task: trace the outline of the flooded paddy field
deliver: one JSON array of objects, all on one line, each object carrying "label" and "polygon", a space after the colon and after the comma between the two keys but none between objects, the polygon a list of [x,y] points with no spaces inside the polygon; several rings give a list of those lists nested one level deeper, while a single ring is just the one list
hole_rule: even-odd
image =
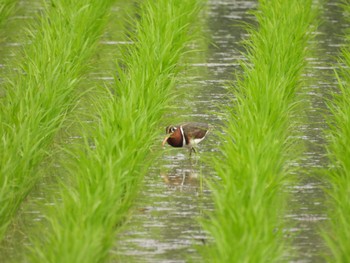
[{"label": "flooded paddy field", "polygon": [[[220,142],[215,132],[219,132],[222,121],[220,105],[228,103],[227,94],[227,83],[236,81],[234,73],[240,71],[239,61],[245,59],[241,41],[249,37],[242,27],[242,23],[256,23],[250,11],[256,9],[257,1],[209,0],[206,11],[206,18],[203,23],[203,43],[198,44],[202,52],[189,58],[189,64],[176,85],[176,89],[184,93],[174,104],[171,112],[167,112],[165,119],[159,127],[159,142],[155,141],[152,150],[159,153],[146,174],[143,185],[128,219],[119,232],[112,250],[112,262],[201,262],[201,256],[195,248],[212,241],[199,224],[199,219],[214,209],[210,191],[206,183],[207,178],[215,178],[215,171],[207,162],[217,152]],[[340,48],[345,44],[342,35],[349,25],[344,20],[340,9],[335,3],[325,3],[322,12],[322,23],[318,28],[312,46],[316,49],[313,57],[308,58],[309,63],[307,73],[303,78],[310,79],[310,86],[305,88],[309,94],[311,101],[307,110],[307,123],[300,128],[307,148],[301,162],[294,165],[305,167],[304,172],[297,175],[299,182],[287,187],[291,197],[291,203],[287,212],[286,219],[290,224],[286,237],[293,236],[293,254],[286,262],[324,262],[323,255],[326,247],[318,232],[322,224],[327,220],[323,176],[320,170],[328,165],[325,153],[323,130],[327,128],[324,117],[328,111],[324,100],[337,85],[333,72]],[[54,162],[48,161],[53,169],[38,184],[21,208],[17,226],[11,228],[10,232],[16,236],[7,237],[0,249],[0,262],[14,262],[22,258],[23,246],[30,245],[25,229],[45,220],[38,206],[44,205],[48,207],[54,205],[48,198],[48,192],[55,192],[55,184],[48,177],[52,174],[60,174],[63,170]],[[101,48],[94,59],[99,63],[99,70],[89,73],[88,80],[83,82],[82,86],[107,84],[114,81],[114,62],[110,60],[119,52],[118,45],[133,45],[122,37],[121,26],[114,17],[118,17],[124,7],[133,10],[133,6],[119,4],[112,8],[111,20],[100,43]],[[188,121],[208,122],[212,128],[205,140],[200,144],[198,154],[190,159],[187,149],[162,148],[161,143],[165,135],[165,127],[171,124],[176,124]],[[6,72],[14,50],[30,43],[20,42],[20,37],[11,32],[6,41],[0,42],[0,71]],[[13,25],[31,22],[36,14],[41,12],[40,1],[20,1],[21,12],[11,20]],[[69,143],[80,138],[63,133],[64,142]],[[0,97],[4,96],[0,89]]]}]

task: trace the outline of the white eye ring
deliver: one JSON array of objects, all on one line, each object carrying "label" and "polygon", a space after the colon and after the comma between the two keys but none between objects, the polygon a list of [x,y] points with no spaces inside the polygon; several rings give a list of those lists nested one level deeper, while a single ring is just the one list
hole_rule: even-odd
[{"label": "white eye ring", "polygon": [[170,132],[172,132],[172,133],[176,131],[178,129],[175,127],[171,127]]}]

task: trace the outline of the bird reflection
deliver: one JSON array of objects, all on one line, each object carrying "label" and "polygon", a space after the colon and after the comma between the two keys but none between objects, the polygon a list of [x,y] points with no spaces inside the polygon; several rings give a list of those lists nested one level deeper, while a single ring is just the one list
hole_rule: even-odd
[{"label": "bird reflection", "polygon": [[199,173],[195,169],[189,168],[181,168],[175,167],[166,172],[161,172],[161,178],[163,179],[164,183],[171,187],[174,187],[179,189],[182,190],[185,188],[198,188],[200,185],[200,177]]}]

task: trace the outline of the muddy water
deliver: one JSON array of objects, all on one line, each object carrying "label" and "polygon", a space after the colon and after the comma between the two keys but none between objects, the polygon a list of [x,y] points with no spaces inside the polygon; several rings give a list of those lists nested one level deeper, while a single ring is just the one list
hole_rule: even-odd
[{"label": "muddy water", "polygon": [[[214,135],[209,134],[207,139],[201,143],[198,156],[189,160],[187,150],[160,147],[155,149],[161,153],[147,175],[131,219],[118,235],[118,239],[112,251],[115,261],[122,262],[184,262],[190,260],[197,262],[202,261],[193,245],[202,245],[208,238],[201,229],[197,219],[213,208],[209,191],[204,182],[205,178],[215,176],[214,172],[206,163],[206,158],[217,151],[218,143]],[[317,234],[318,228],[326,219],[322,178],[318,169],[324,167],[327,161],[324,157],[325,150],[323,146],[322,131],[326,127],[323,116],[325,111],[324,99],[330,91],[335,88],[335,80],[331,75],[333,69],[331,65],[339,49],[343,44],[341,36],[342,30],[348,27],[341,19],[343,15],[334,4],[326,4],[323,16],[324,23],[318,30],[315,42],[319,51],[310,59],[310,66],[305,77],[310,79],[310,85],[307,89],[310,94],[311,102],[308,112],[308,123],[302,127],[307,148],[304,158],[298,165],[305,167],[305,171],[299,175],[300,181],[297,185],[291,185],[289,189],[292,194],[292,202],[286,218],[294,226],[286,231],[295,235],[293,254],[287,261],[294,262],[323,262],[320,256],[325,250],[324,245]],[[166,125],[183,121],[200,121],[210,123],[214,129],[221,123],[217,104],[225,103],[226,81],[234,81],[233,73],[238,67],[238,60],[242,58],[240,41],[246,37],[245,32],[238,25],[243,22],[252,22],[252,16],[246,13],[256,6],[256,1],[210,0],[208,10],[207,34],[212,43],[201,57],[194,58],[188,74],[184,76],[177,88],[187,90],[187,95],[176,103],[174,112],[168,114],[168,120],[159,130],[159,146]],[[111,27],[102,44],[105,45],[104,52],[110,52],[110,56],[100,55],[105,58],[115,57],[116,45],[129,43],[120,42],[117,31],[121,28]],[[42,217],[40,212],[28,205],[24,212],[26,224],[32,225],[31,221],[40,221]],[[96,82],[104,81],[108,82],[113,81],[111,74],[102,70],[91,74],[91,81]],[[21,44],[12,41],[1,44],[0,54],[10,57],[12,53],[7,53],[8,45],[17,46]],[[31,14],[41,9],[35,4],[32,11],[15,19],[31,19]],[[45,199],[44,191],[46,185],[41,185],[37,199]],[[110,60],[105,60],[106,68],[112,68]],[[20,243],[28,242],[26,237],[20,236]],[[16,247],[12,246],[9,251],[16,254]],[[21,1],[22,5],[31,6],[27,1]],[[113,11],[118,15],[119,9]]]}]

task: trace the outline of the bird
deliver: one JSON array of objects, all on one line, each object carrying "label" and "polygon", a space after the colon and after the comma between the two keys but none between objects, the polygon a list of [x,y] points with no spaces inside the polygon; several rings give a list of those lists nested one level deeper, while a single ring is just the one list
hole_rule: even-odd
[{"label": "bird", "polygon": [[166,142],[173,147],[188,147],[190,150],[190,155],[192,154],[192,150],[195,154],[196,152],[195,146],[205,138],[208,133],[209,129],[209,125],[205,123],[194,122],[190,122],[177,125],[171,125],[166,127],[166,133],[167,135],[161,144],[164,146]]}]

